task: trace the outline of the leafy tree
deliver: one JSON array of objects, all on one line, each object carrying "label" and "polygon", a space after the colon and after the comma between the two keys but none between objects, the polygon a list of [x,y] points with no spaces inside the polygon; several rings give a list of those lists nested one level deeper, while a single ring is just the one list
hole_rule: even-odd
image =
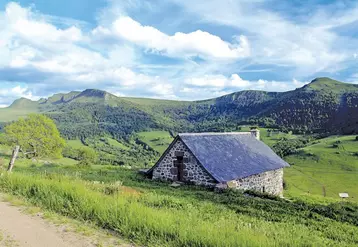
[{"label": "leafy tree", "polygon": [[0,144],[2,144],[7,145],[8,143],[8,139],[6,135],[4,134],[6,133],[0,133]]},{"label": "leafy tree", "polygon": [[43,115],[37,114],[31,114],[27,118],[19,120],[10,124],[5,127],[5,132],[10,143],[15,145],[20,146],[22,152],[26,154],[31,154],[35,157],[51,157],[58,158],[62,157],[62,150],[65,145],[65,142],[63,138],[61,138],[60,134],[54,122],[49,118]]},{"label": "leafy tree", "polygon": [[92,164],[96,163],[97,159],[98,161],[98,156],[95,150],[89,147],[82,147],[78,149],[78,158],[80,162],[78,163],[82,166],[88,166]]},{"label": "leafy tree", "polygon": [[273,149],[277,155],[278,154],[281,157],[287,156],[288,155],[293,154],[297,152],[299,148],[305,147],[309,142],[309,139],[307,138],[303,138],[291,139],[283,138],[273,145]]}]

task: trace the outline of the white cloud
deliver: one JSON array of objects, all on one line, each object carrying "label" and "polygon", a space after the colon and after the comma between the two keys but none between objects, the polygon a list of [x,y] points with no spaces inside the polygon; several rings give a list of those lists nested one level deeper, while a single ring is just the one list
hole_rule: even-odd
[{"label": "white cloud", "polygon": [[226,87],[235,88],[245,88],[250,86],[250,82],[246,80],[244,80],[237,74],[232,74],[230,78],[228,78],[223,75],[207,75],[199,77],[189,78],[186,80],[186,84],[198,87],[205,87],[224,88],[228,88]]},{"label": "white cloud", "polygon": [[249,33],[250,44],[252,53],[251,56],[256,64],[272,64],[280,66],[292,66],[295,70],[295,74],[308,76],[320,72],[335,72],[348,65],[344,62],[351,57],[351,52],[349,46],[353,46],[358,43],[357,39],[340,36],[331,28],[348,24],[358,20],[358,5],[352,9],[338,11],[332,8],[337,13],[325,13],[320,7],[318,11],[310,10],[310,14],[304,15],[304,22],[289,20],[278,13],[266,9],[262,3],[264,1],[243,1],[217,0],[207,1],[203,0],[191,1],[171,0],[172,2],[185,8],[186,11],[197,17],[201,22],[218,24],[228,26],[235,28],[241,32]]},{"label": "white cloud", "polygon": [[174,95],[174,90],[172,85],[163,83],[158,83],[160,84],[155,85],[149,89],[149,92],[151,92],[156,96],[163,98],[175,99],[178,97]]},{"label": "white cloud", "polygon": [[[250,56],[250,46],[247,37],[243,36],[239,37],[236,43],[232,44],[224,41],[219,37],[203,31],[199,30],[189,33],[184,33],[178,32],[171,36],[166,34],[151,26],[144,26],[129,17],[120,17],[113,23],[113,27],[115,34],[124,39],[146,48],[147,49],[173,56],[183,56],[188,57],[195,56],[199,56],[223,59],[234,59],[246,57]],[[99,28],[92,33],[96,34],[100,33],[109,35],[109,31],[107,29]]]},{"label": "white cloud", "polygon": [[[165,96],[170,97],[174,95],[171,91],[172,86],[163,84],[163,79],[158,76],[151,76],[135,71],[130,67],[135,65],[137,55],[132,46],[116,44],[100,49],[104,54],[95,50],[97,44],[91,47],[92,41],[75,26],[61,29],[45,21],[49,18],[42,18],[41,14],[33,12],[32,9],[22,7],[16,3],[9,3],[6,7],[5,12],[0,13],[0,34],[2,38],[0,42],[0,69],[10,69],[15,76],[31,73],[27,79],[36,89],[37,94],[50,94],[60,90],[67,90],[91,88],[111,89],[120,95],[131,93],[136,89],[139,94]],[[37,98],[26,88],[15,87],[11,93],[11,97],[4,99],[8,104],[16,97]],[[31,76],[41,76],[41,81],[32,80]],[[9,94],[9,89],[3,89],[3,94]],[[85,42],[88,48],[77,42]],[[15,93],[18,89],[23,89],[22,93]]]},{"label": "white cloud", "polygon": [[5,107],[6,107],[13,101],[19,98],[27,98],[33,100],[37,100],[40,98],[38,97],[33,95],[33,94],[29,89],[28,87],[24,86],[17,85],[17,86],[6,88],[4,88],[0,89],[0,108]]},{"label": "white cloud", "polygon": [[72,26],[66,29],[59,29],[52,25],[45,22],[39,17],[34,16],[30,9],[22,8],[18,3],[11,2],[6,6],[5,15],[6,25],[8,30],[12,31],[12,34],[19,38],[24,39],[30,42],[33,42],[39,45],[46,45],[47,42],[54,42],[58,43],[79,41],[83,38],[81,30],[74,26]]},{"label": "white cloud", "polygon": [[241,78],[238,74],[233,74],[229,77],[219,74],[217,75],[206,75],[201,77],[187,78],[185,81],[186,87],[180,90],[183,93],[191,93],[202,90],[217,91],[227,91],[229,88],[231,91],[246,90],[254,90],[277,91],[286,91],[294,89],[300,87],[304,85],[309,82],[301,82],[295,79],[292,80],[292,82],[272,81],[265,80],[261,79],[254,81],[245,80]]},{"label": "white cloud", "polygon": [[[54,22],[61,22],[61,18],[46,16],[32,8],[24,8],[16,3],[9,3],[0,15],[0,80],[23,82],[22,86],[13,91],[9,90],[18,86],[9,85],[4,93],[12,96],[0,96],[0,105],[9,104],[12,99],[23,96],[31,98],[48,95],[58,91],[81,90],[87,88],[99,88],[113,92],[117,95],[155,97],[173,99],[177,97],[195,99],[204,99],[246,89],[277,91],[290,90],[305,84],[297,80],[274,81],[270,80],[246,80],[244,72],[264,73],[270,70],[270,75],[282,74],[283,78],[305,78],[318,72],[326,71],[330,72],[339,71],[355,61],[358,43],[352,38],[343,39],[332,29],[357,19],[344,12],[335,15],[336,21],[327,20],[329,15],[312,12],[307,19],[307,23],[287,19],[276,12],[268,11],[255,4],[259,1],[204,0],[188,1],[170,0],[185,7],[185,25],[190,21],[190,30],[198,31],[174,32],[183,27],[172,23],[169,14],[165,12],[165,18],[173,32],[167,33],[162,29],[144,25],[139,14],[136,20],[131,18],[129,9],[134,7],[144,11],[149,9],[161,15],[167,10],[155,8],[159,2],[132,0],[124,0],[118,5],[124,5],[123,9],[114,9],[99,22],[97,27],[89,31],[74,20],[68,20],[56,26]],[[222,37],[234,37],[230,41],[208,32],[196,30],[206,28],[217,32]],[[151,53],[167,56],[159,59]],[[196,28],[197,21],[206,23]],[[258,74],[255,78],[265,78]],[[154,12],[149,12],[146,19]]]}]

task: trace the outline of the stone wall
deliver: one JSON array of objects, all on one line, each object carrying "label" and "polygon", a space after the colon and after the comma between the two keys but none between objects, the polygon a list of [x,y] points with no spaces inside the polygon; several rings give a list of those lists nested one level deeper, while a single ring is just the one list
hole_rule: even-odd
[{"label": "stone wall", "polygon": [[275,195],[281,196],[283,191],[283,168],[275,170],[270,171],[244,178],[235,180],[228,182],[229,187],[232,187],[243,190],[253,190],[267,193]]},{"label": "stone wall", "polygon": [[175,163],[177,158],[175,154],[178,152],[184,152],[183,167],[183,181],[191,183],[198,185],[213,186],[217,183],[216,182],[209,173],[204,170],[197,160],[187,148],[181,140],[177,140],[169,151],[161,161],[158,166],[153,169],[153,179],[157,179],[171,181],[178,181],[178,169]]}]

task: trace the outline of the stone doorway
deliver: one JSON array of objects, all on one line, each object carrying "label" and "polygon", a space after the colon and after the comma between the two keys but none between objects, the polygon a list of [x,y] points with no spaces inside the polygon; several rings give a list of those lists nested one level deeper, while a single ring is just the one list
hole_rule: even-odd
[{"label": "stone doorway", "polygon": [[185,181],[184,180],[184,152],[175,152],[176,161],[175,159],[174,163],[176,168],[177,174],[177,180],[181,182]]}]

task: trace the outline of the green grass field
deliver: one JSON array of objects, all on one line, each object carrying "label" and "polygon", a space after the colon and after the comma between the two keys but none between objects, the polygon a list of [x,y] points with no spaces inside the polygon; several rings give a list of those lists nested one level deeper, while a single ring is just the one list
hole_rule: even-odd
[{"label": "green grass field", "polygon": [[139,139],[144,142],[146,143],[152,148],[157,151],[161,154],[165,151],[173,140],[173,139],[167,131],[151,131],[149,132],[141,132],[137,133]]},{"label": "green grass field", "polygon": [[67,144],[73,148],[82,148],[80,147],[86,146],[80,141],[82,140],[69,140],[68,139]]},{"label": "green grass field", "polygon": [[[270,146],[272,146],[278,141],[282,138],[293,139],[297,138],[298,136],[296,135],[285,133],[277,131],[275,133],[269,134],[269,129],[265,128],[259,128],[260,132],[260,139],[266,144]],[[241,126],[241,128],[240,132],[250,132],[250,127],[246,126]]]},{"label": "green grass field", "polygon": [[7,122],[14,121],[22,117],[26,117],[29,113],[34,113],[37,111],[35,110],[28,110],[14,109],[4,108],[0,108],[0,122]]},{"label": "green grass field", "polygon": [[[358,141],[355,141],[355,136],[335,136],[315,141],[295,155],[290,155],[284,159],[292,165],[290,168],[285,169],[284,177],[287,187],[284,195],[289,198],[305,198],[309,200],[322,202],[340,200],[338,193],[347,192],[350,196],[349,201],[358,202]],[[152,131],[150,132],[141,132],[137,134],[138,138],[160,153],[164,152],[173,139],[167,131]],[[261,137],[264,142],[271,146],[282,137],[291,138],[296,138],[298,136],[280,133],[268,136],[267,129],[261,128]],[[128,150],[129,146],[110,138],[105,138],[104,146],[107,143],[111,146],[119,148],[123,150]],[[0,147],[0,162],[7,164],[10,154],[10,147]],[[75,160],[65,158],[58,160],[52,160],[46,161],[58,164],[72,165],[77,163]],[[72,140],[67,143],[74,148],[79,148],[85,145],[79,140]],[[18,164],[29,164],[28,160],[19,159]],[[249,127],[243,127],[241,131],[249,131]],[[96,141],[102,143],[100,139]],[[336,147],[332,146],[336,143]]]},{"label": "green grass field", "polygon": [[[0,176],[0,191],[20,196],[36,206],[94,224],[98,226],[112,231],[140,245],[153,246],[352,246],[358,245],[358,204],[356,204],[358,161],[356,154],[358,146],[355,136],[343,136],[321,139],[304,148],[297,154],[286,157],[293,167],[285,169],[285,180],[288,188],[284,193],[289,200],[248,197],[237,191],[228,191],[220,194],[206,189],[193,186],[184,186],[175,189],[170,187],[168,183],[155,182],[138,175],[136,170],[113,166],[97,165],[85,168],[76,166],[76,161],[69,159],[49,160],[34,160],[18,159],[14,168],[13,174]],[[173,139],[166,131],[139,132],[138,138],[162,153]],[[272,136],[267,136],[267,130],[261,130],[262,140],[271,145],[282,137],[293,138],[297,136],[280,133]],[[10,158],[11,148],[0,144],[0,165],[6,166]],[[121,148],[126,145],[110,138],[95,141]],[[351,203],[342,203],[337,196],[337,192],[348,192],[353,198],[348,199]],[[83,146],[80,140],[68,141],[69,146],[76,148]],[[326,197],[322,197],[322,184],[326,185]]]},{"label": "green grass field", "polygon": [[[232,191],[220,194],[207,190],[190,186],[184,186],[174,189],[167,184],[144,179],[134,171],[116,167],[104,166],[85,169],[72,166],[39,164],[34,166],[19,165],[15,167],[13,174],[0,176],[0,190],[4,192],[22,197],[36,206],[84,221],[90,222],[119,234],[125,238],[131,240],[140,245],[153,246],[286,246],[354,246],[358,244],[357,226],[358,222],[358,206],[340,203],[325,205],[308,203],[300,201],[294,202],[278,199],[266,199],[246,197],[240,193]],[[94,181],[104,181],[100,183]]]},{"label": "green grass field", "polygon": [[107,141],[109,145],[114,146],[112,147],[117,147],[124,150],[128,150],[131,148],[122,143],[114,139],[110,138],[106,138]]},{"label": "green grass field", "polygon": [[293,165],[289,168],[285,169],[285,178],[288,184],[288,188],[287,195],[300,197],[305,196],[316,196],[323,200],[324,194],[328,197],[339,199],[338,193],[343,192],[349,193],[350,197],[348,200],[358,202],[358,141],[355,140],[356,136],[333,136],[328,138],[322,139],[315,142],[311,145],[304,148],[297,154],[286,157],[286,160]]}]

